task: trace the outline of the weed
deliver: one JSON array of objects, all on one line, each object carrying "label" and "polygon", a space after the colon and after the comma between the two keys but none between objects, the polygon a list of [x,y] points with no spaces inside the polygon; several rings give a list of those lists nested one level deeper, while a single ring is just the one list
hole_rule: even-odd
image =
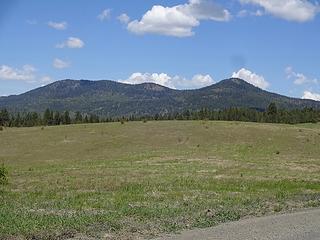
[{"label": "weed", "polygon": [[0,185],[4,185],[8,184],[8,171],[6,167],[5,167],[3,163],[0,167]]}]

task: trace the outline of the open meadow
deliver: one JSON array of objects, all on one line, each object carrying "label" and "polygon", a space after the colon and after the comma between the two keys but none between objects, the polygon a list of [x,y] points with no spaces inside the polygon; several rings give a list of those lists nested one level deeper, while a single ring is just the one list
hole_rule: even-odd
[{"label": "open meadow", "polygon": [[146,123],[137,122],[58,126],[57,127],[7,128],[0,132],[0,164],[4,163],[9,171],[9,185],[0,186],[0,239],[65,239],[77,236],[85,236],[94,238],[119,239],[151,238],[162,233],[178,231],[184,229],[207,227],[221,223],[252,216],[258,216],[320,206],[320,124],[285,125],[231,122],[189,121],[151,121]]}]

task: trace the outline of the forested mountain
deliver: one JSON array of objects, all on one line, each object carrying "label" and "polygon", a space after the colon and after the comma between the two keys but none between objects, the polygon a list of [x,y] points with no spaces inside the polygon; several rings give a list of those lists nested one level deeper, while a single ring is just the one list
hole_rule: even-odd
[{"label": "forested mountain", "polygon": [[224,109],[232,107],[250,108],[257,109],[264,109],[273,101],[279,108],[292,109],[301,109],[307,107],[311,107],[316,109],[320,109],[320,102],[287,97],[277,94],[268,92],[258,88],[240,79],[233,78],[224,80],[213,85],[204,88],[193,90],[175,90],[152,83],[147,83],[136,85],[132,85],[106,80],[98,81],[76,80],[62,80],[20,95],[9,96],[0,98],[0,108],[6,108],[12,112],[19,112],[28,111],[43,112],[48,108],[55,111],[63,111],[68,110],[72,112],[78,111],[83,113],[94,114],[106,117],[111,117],[135,115],[138,116],[177,112],[181,112],[187,110],[195,111],[204,108],[212,110]]}]

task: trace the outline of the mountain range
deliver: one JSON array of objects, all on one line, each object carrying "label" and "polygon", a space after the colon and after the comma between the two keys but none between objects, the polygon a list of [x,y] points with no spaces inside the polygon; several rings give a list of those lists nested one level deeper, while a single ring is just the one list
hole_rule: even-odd
[{"label": "mountain range", "polygon": [[55,111],[63,111],[68,110],[72,112],[79,111],[83,113],[91,113],[106,117],[113,117],[133,115],[139,116],[146,115],[152,115],[160,113],[180,112],[186,110],[198,110],[202,108],[207,108],[211,110],[223,109],[233,107],[237,107],[259,109],[263,110],[273,101],[279,108],[292,109],[301,109],[307,107],[311,107],[316,109],[320,109],[320,101],[315,101],[288,97],[263,90],[250,84],[243,80],[235,78],[231,78],[219,82],[210,86],[193,90],[175,90],[152,83],[146,83],[134,85],[126,84],[108,80],[95,81],[81,80],[64,80],[58,81],[43,87],[38,88],[22,94],[5,97],[0,97],[0,108],[6,108],[11,111],[16,112],[30,111],[43,112],[48,108]]}]

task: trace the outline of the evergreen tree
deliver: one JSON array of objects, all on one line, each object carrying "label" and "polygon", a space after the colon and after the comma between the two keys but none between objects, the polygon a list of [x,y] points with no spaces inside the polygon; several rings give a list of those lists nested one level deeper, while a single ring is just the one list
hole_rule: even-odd
[{"label": "evergreen tree", "polygon": [[84,123],[89,123],[88,116],[86,115],[85,114]]},{"label": "evergreen tree", "polygon": [[271,122],[277,122],[277,117],[278,111],[277,107],[275,103],[270,103],[267,109],[267,111],[268,121]]},{"label": "evergreen tree", "polygon": [[54,125],[60,125],[62,121],[62,119],[61,114],[57,111],[56,113],[55,111],[54,118]]},{"label": "evergreen tree", "polygon": [[78,111],[77,110],[75,117],[75,123],[82,123],[83,122],[83,118],[82,114]]},{"label": "evergreen tree", "polygon": [[71,120],[70,116],[69,111],[65,111],[63,115],[63,124],[67,125],[70,124],[71,124]]},{"label": "evergreen tree", "polygon": [[2,109],[0,112],[0,126],[8,126],[9,124],[10,117],[9,113],[7,109]]},{"label": "evergreen tree", "polygon": [[53,112],[50,111],[50,109],[46,109],[43,116],[43,124],[46,125],[53,125]]}]

